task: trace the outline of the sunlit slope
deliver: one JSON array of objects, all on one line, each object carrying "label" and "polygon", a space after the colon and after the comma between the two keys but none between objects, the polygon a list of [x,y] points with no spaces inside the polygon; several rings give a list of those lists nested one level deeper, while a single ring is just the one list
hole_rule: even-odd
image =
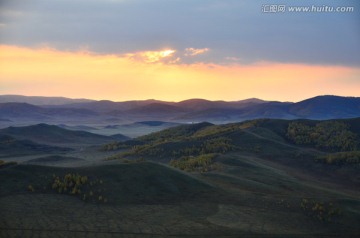
[{"label": "sunlit slope", "polygon": [[307,156],[316,156],[320,154],[329,152],[352,151],[357,150],[359,145],[360,131],[360,118],[353,119],[321,121],[305,120],[291,120],[261,119],[237,123],[221,125],[215,125],[205,122],[197,124],[184,125],[168,129],[148,135],[126,142],[117,144],[122,148],[132,148],[128,154],[137,155],[143,155],[166,159],[174,158],[186,155],[194,155],[210,153],[244,152],[255,153],[259,155],[275,157],[294,156],[300,157],[305,154]]}]

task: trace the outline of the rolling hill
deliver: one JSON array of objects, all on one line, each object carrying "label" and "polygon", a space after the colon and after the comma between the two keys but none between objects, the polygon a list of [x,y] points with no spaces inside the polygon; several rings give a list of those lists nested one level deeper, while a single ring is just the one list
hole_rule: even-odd
[{"label": "rolling hill", "polygon": [[[45,144],[66,145],[96,145],[113,141],[115,140],[114,138],[91,133],[83,131],[78,131],[68,130],[61,128],[57,126],[44,124],[39,124],[35,125],[22,127],[10,127],[0,130],[0,134],[8,135],[18,139],[23,139],[30,140],[36,142]],[[116,136],[119,137],[119,135]]]},{"label": "rolling hill", "polygon": [[172,103],[170,103],[156,100],[146,100],[138,101],[136,100],[132,101],[116,102],[108,100],[99,100],[101,101],[97,101],[78,103],[74,103],[66,105],[67,107],[72,108],[76,108],[80,109],[82,108],[95,111],[95,112],[109,114],[115,114],[124,111],[129,110],[140,107],[155,103],[165,104],[167,105]]},{"label": "rolling hill", "polygon": [[242,108],[259,104],[265,103],[268,101],[259,100],[261,99],[252,98],[238,101],[227,102],[225,101],[212,101],[201,99],[191,99],[178,102],[176,105],[177,106],[188,109],[191,109],[195,111],[198,111],[210,109],[222,108],[226,109],[227,108]]},{"label": "rolling hill", "polygon": [[[271,166],[256,158],[234,155],[221,158],[225,166],[222,171],[193,174],[186,173],[152,162],[116,163],[72,168],[43,166],[24,164],[1,167],[0,205],[2,209],[0,220],[0,235],[21,233],[27,235],[40,235],[48,237],[56,234],[60,236],[68,236],[83,234],[91,237],[102,236],[147,237],[240,237],[260,237],[264,236],[279,237],[301,237],[305,236],[318,237],[340,236],[355,237],[358,233],[359,199],[344,189],[339,190],[335,187],[323,184],[319,181],[298,178],[282,169]],[[62,183],[67,178],[75,179],[81,177],[81,188],[74,194],[70,188],[72,182]],[[67,190],[57,188],[60,182]],[[322,207],[318,213],[318,206]],[[12,227],[8,225],[11,220]]]},{"label": "rolling hill", "polygon": [[[154,127],[161,126],[165,126],[170,127],[175,126],[180,124],[176,123],[162,121],[140,121],[135,123],[132,125],[136,124],[134,125],[142,125]],[[131,126],[130,124],[129,126]]]},{"label": "rolling hill", "polygon": [[134,114],[153,115],[155,116],[160,115],[167,115],[178,114],[186,111],[186,109],[181,107],[170,105],[162,103],[152,103],[147,105],[139,107],[126,111],[126,113]]},{"label": "rolling hill", "polygon": [[207,121],[220,124],[262,118],[287,119],[311,119],[322,120],[360,117],[360,98],[350,97],[328,96],[319,96],[295,103],[287,102],[265,101],[257,99],[249,99],[245,100],[228,102],[224,101],[212,101],[200,99],[192,99],[179,102],[168,102],[153,100],[115,102],[106,100],[75,103],[60,105],[37,106],[26,103],[16,103],[12,102],[0,103],[0,118],[2,118],[2,123],[6,124],[6,120],[13,121],[25,121],[29,120],[41,122],[48,122],[55,121],[59,124],[69,121],[73,121],[78,124],[83,120],[99,123],[103,123],[107,121],[122,123],[131,123],[139,121],[148,121],[165,120],[170,122],[189,123]]},{"label": "rolling hill", "polygon": [[193,110],[205,110],[211,108],[220,108],[224,107],[226,108],[234,106],[228,103],[229,102],[221,101],[212,101],[201,99],[190,99],[188,100],[181,101],[175,104],[179,107],[180,107]]},{"label": "rolling hill", "polygon": [[[171,204],[182,201],[190,200],[194,195],[203,193],[205,191],[215,194],[219,191],[207,184],[180,172],[159,164],[148,162],[140,162],[129,164],[119,164],[91,166],[76,168],[63,168],[47,167],[27,164],[16,166],[6,170],[2,170],[0,174],[2,181],[7,177],[11,177],[19,179],[19,183],[11,188],[10,184],[0,187],[0,196],[9,195],[16,193],[16,188],[23,186],[27,187],[28,183],[36,184],[35,187],[39,189],[49,185],[45,178],[52,178],[53,174],[59,175],[63,175],[67,173],[77,173],[86,175],[90,178],[98,178],[103,181],[103,185],[98,187],[105,191],[103,195],[108,198],[108,203],[113,204]],[[68,159],[72,160],[76,160],[76,158],[53,156],[30,161],[30,163]],[[20,178],[26,177],[25,180]]]},{"label": "rolling hill", "polygon": [[48,118],[48,115],[47,115],[43,113],[44,109],[40,107],[36,106],[26,103],[0,103],[0,113],[1,117],[9,119],[10,118],[14,119],[21,118],[25,118],[23,119],[29,118],[38,119],[40,120]]},{"label": "rolling hill", "polygon": [[294,115],[301,118],[316,119],[325,119],[344,118],[348,118],[359,117],[360,111],[360,98],[352,97],[326,96],[320,96],[305,100],[295,104],[290,105],[289,112]]},{"label": "rolling hill", "polygon": [[[180,161],[186,159],[196,167],[196,160],[210,161],[218,155],[236,153],[251,155],[298,169],[300,168],[308,170],[308,172],[316,174],[318,163],[343,165],[360,164],[359,152],[360,146],[360,118],[354,119],[332,120],[327,121],[299,120],[260,119],[231,124],[217,125],[205,122],[197,124],[178,126],[144,136],[105,148],[128,148],[128,151],[122,152],[108,159],[145,157],[166,163],[170,161]],[[348,180],[354,181],[360,179],[357,174]]]},{"label": "rolling hill", "polygon": [[36,155],[52,153],[63,153],[71,151],[71,149],[67,148],[47,145],[43,144],[35,143],[31,141],[27,140],[16,139],[13,137],[6,135],[0,134],[0,158],[9,157],[23,156],[28,155]]},{"label": "rolling hill", "polygon": [[[360,128],[360,118],[324,121],[306,120],[257,119],[238,123],[219,125],[206,122],[195,124],[182,125],[116,144],[122,152],[113,157],[118,160],[103,160],[108,156],[121,152],[111,151],[101,152],[92,147],[87,152],[80,150],[68,154],[35,156],[19,164],[12,163],[8,158],[6,166],[0,166],[0,205],[2,212],[0,219],[0,236],[19,233],[31,236],[51,236],[55,234],[66,237],[80,234],[91,236],[122,236],[185,237],[189,236],[208,237],[235,237],[244,236],[301,237],[305,234],[315,237],[357,237],[359,233],[358,223],[360,211],[358,164],[337,164],[318,162],[316,157],[336,153],[347,153],[337,138],[349,145],[353,142],[359,142]],[[73,134],[57,127],[42,124],[23,128],[6,128],[14,134],[22,134],[43,140],[49,140],[58,133],[72,140],[86,140],[89,134]],[[148,127],[162,126],[162,122],[141,122]],[[87,157],[98,152],[97,159]],[[14,137],[4,136],[7,141]],[[47,130],[49,138],[43,136]]]},{"label": "rolling hill", "polygon": [[86,109],[60,108],[46,108],[25,103],[0,103],[0,114],[3,118],[20,120],[33,119],[41,121],[42,120],[47,120],[56,119],[63,118],[61,119],[72,118],[76,118],[93,117],[97,115],[97,113]]},{"label": "rolling hill", "polygon": [[60,165],[69,164],[70,166],[74,164],[75,163],[84,161],[84,160],[79,158],[66,156],[54,155],[50,155],[52,156],[38,157],[40,158],[31,159],[27,161],[26,160],[26,164],[43,165],[48,165],[46,166],[53,165]]},{"label": "rolling hill", "polygon": [[90,102],[93,100],[85,99],[73,99],[62,97],[53,97],[33,96],[12,95],[0,95],[0,103],[12,102],[33,104],[34,105],[61,105],[73,103]]}]

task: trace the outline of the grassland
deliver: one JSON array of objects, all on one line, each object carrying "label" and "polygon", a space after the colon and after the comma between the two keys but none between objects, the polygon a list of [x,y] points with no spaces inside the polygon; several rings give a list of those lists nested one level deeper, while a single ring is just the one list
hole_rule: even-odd
[{"label": "grassland", "polygon": [[[102,151],[95,148],[72,152],[66,155],[41,157],[5,166],[0,168],[0,205],[2,213],[0,217],[0,237],[226,237],[358,237],[360,233],[359,223],[360,219],[359,163],[325,163],[317,161],[334,153],[341,157],[348,153],[357,155],[356,151],[335,151],[312,144],[300,144],[293,141],[287,135],[290,121],[278,120],[257,120],[248,122],[222,125],[206,123],[176,127],[118,144],[116,149],[112,150],[114,144],[107,146],[111,151]],[[345,120],[347,130],[354,134],[354,144],[358,141],[357,120]],[[316,127],[316,121],[299,121],[309,127]],[[79,166],[70,166],[71,161],[77,163],[79,159],[86,164]],[[58,186],[53,186],[54,182],[68,189],[59,193]],[[65,165],[58,162],[65,160]]]}]

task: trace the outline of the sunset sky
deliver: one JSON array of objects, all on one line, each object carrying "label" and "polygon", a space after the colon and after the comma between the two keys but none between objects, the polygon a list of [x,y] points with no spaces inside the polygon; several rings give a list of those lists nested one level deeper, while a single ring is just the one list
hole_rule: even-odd
[{"label": "sunset sky", "polygon": [[[117,101],[151,99],[178,101],[191,98],[234,101],[254,97],[267,100],[297,101],[318,95],[328,94],[346,96],[360,96],[360,2],[356,0],[289,0],[285,1],[221,0],[0,0],[0,94],[16,94],[36,96],[62,96],[74,98],[107,99]],[[277,5],[291,6],[353,6],[354,12],[289,12],[265,13],[261,11],[268,4]]]}]

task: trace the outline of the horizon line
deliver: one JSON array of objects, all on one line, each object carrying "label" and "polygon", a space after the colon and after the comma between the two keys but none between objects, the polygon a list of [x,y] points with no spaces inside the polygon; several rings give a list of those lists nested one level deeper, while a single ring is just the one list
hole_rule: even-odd
[{"label": "horizon line", "polygon": [[328,96],[342,97],[353,98],[358,98],[359,96],[340,95],[330,94],[317,95],[299,100],[300,101],[286,101],[276,100],[266,99],[254,97],[235,100],[214,99],[201,98],[197,98],[197,97],[185,99],[177,101],[171,100],[167,100],[151,98],[145,99],[131,99],[117,100],[105,99],[83,98],[76,98],[64,96],[50,96],[32,95],[10,94],[0,94],[0,96],[14,96],[27,97],[48,98],[59,98],[73,100],[78,100],[101,101],[121,102],[142,101],[153,101],[164,102],[177,103],[192,100],[201,100],[213,102],[236,102],[250,100],[258,100],[266,102],[276,102],[291,103],[295,103],[310,99],[312,98]]}]

